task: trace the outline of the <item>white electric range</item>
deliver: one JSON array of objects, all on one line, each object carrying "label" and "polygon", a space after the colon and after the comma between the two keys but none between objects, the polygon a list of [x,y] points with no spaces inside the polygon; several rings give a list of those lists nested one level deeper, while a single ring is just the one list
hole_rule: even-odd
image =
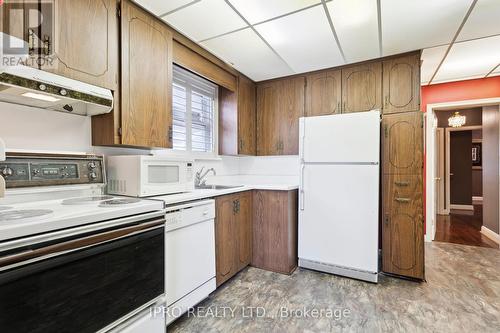
[{"label": "white electric range", "polygon": [[8,313],[4,314],[8,320],[0,321],[0,331],[32,331],[38,327],[46,327],[48,331],[70,330],[75,331],[107,332],[117,330],[126,331],[126,327],[147,327],[154,332],[165,332],[165,317],[151,318],[152,307],[161,307],[165,301],[165,253],[165,222],[164,203],[160,201],[103,195],[106,181],[103,157],[93,155],[66,155],[12,154],[4,162],[0,162],[0,174],[5,178],[7,186],[6,197],[0,199],[0,298]]}]

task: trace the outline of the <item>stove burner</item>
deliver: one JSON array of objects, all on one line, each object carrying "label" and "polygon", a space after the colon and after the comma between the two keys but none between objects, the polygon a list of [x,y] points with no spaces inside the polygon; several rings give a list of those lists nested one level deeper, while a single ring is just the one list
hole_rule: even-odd
[{"label": "stove burner", "polygon": [[135,198],[115,198],[117,199],[108,200],[104,201],[99,204],[100,207],[110,207],[124,205],[136,203],[140,202],[142,200]]},{"label": "stove burner", "polygon": [[27,209],[23,210],[13,210],[4,212],[0,212],[0,222],[5,222],[25,219],[39,217],[53,213],[53,211],[52,210],[44,209]]},{"label": "stove burner", "polygon": [[0,211],[11,209],[13,207],[5,206],[0,206]]},{"label": "stove burner", "polygon": [[101,201],[112,199],[114,198],[113,196],[103,195],[101,196],[82,197],[63,200],[62,203],[64,205],[81,205]]}]

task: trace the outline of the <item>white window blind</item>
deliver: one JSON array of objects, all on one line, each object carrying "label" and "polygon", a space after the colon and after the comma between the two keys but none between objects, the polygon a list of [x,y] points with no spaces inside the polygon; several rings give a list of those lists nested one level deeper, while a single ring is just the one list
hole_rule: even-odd
[{"label": "white window blind", "polygon": [[218,86],[180,67],[174,65],[173,78],[173,148],[177,150],[181,150],[197,152],[215,153],[215,146],[216,110],[218,91]]}]

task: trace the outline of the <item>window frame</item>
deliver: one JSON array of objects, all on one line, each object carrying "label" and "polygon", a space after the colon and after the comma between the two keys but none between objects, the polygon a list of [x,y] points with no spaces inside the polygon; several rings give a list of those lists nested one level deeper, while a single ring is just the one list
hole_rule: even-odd
[{"label": "window frame", "polygon": [[[206,81],[202,83],[211,86],[215,90],[213,104],[213,122],[212,127],[213,147],[213,151],[209,152],[192,151],[192,108],[190,107],[186,112],[186,150],[177,150],[172,147],[171,151],[176,155],[186,155],[195,159],[219,159],[219,135],[218,131],[219,125],[219,87],[212,82],[178,65],[174,64],[174,68],[172,78],[172,124],[175,120],[174,119],[173,96],[174,84],[177,84],[186,88],[186,105],[191,106],[192,91],[200,93],[200,89],[196,88],[200,81]],[[177,69],[182,75],[182,81],[174,76],[174,74]],[[172,138],[172,145],[174,141]]]}]

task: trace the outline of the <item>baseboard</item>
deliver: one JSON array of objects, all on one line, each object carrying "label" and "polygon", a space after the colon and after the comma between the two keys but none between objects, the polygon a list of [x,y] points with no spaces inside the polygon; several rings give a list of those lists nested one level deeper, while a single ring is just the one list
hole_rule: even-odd
[{"label": "baseboard", "polygon": [[468,205],[454,204],[450,204],[450,209],[461,210],[468,210],[473,211],[474,209],[473,205]]},{"label": "baseboard", "polygon": [[496,243],[500,245],[500,235],[496,233],[488,228],[484,226],[482,226],[481,229],[481,233]]}]

